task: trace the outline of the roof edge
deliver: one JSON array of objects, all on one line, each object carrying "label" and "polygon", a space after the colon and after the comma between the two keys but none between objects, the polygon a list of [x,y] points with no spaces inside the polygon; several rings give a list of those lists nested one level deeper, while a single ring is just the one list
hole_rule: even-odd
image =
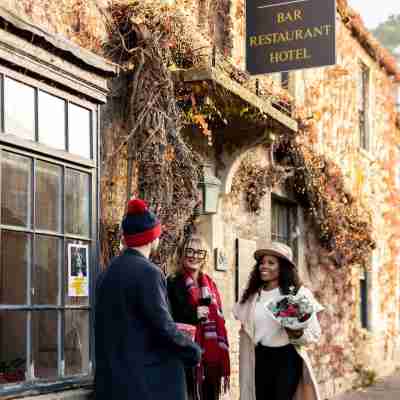
[{"label": "roof edge", "polygon": [[387,49],[377,40],[366,26],[360,14],[348,5],[348,0],[337,0],[337,9],[342,21],[347,28],[351,30],[352,34],[356,37],[358,41],[371,57],[383,67],[388,75],[393,77],[395,81],[400,83],[400,69],[394,56],[391,52]]},{"label": "roof edge", "polygon": [[93,70],[100,75],[113,76],[119,73],[119,66],[97,55],[90,51],[75,44],[63,36],[58,34],[53,34],[48,32],[44,29],[22,18],[4,6],[0,4],[0,19],[2,19],[9,24],[16,30],[27,32],[39,38],[48,44],[55,51],[61,52],[74,63],[82,66],[89,70]]}]

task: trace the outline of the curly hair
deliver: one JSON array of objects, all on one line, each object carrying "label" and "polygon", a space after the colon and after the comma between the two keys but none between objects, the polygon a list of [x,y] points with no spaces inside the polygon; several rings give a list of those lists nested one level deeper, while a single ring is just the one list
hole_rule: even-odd
[{"label": "curly hair", "polygon": [[[282,294],[285,295],[289,294],[289,287],[294,286],[296,292],[301,287],[302,283],[299,276],[297,271],[288,261],[283,258],[278,257],[279,265],[279,287]],[[260,272],[260,268],[262,258],[257,260],[257,261],[250,274],[246,288],[244,291],[240,301],[241,304],[245,303],[251,296],[258,292],[263,285],[264,282],[261,279]]]}]

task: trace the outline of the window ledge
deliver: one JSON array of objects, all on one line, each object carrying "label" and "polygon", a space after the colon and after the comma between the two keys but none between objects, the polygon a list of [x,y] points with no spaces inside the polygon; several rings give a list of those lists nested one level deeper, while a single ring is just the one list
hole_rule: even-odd
[{"label": "window ledge", "polygon": [[36,396],[24,397],[24,400],[88,400],[92,393],[92,391],[91,390],[83,389],[80,389],[76,390],[69,390],[57,393],[53,393]]},{"label": "window ledge", "polygon": [[51,148],[44,145],[40,143],[26,140],[20,138],[14,135],[10,134],[5,134],[0,132],[0,144],[7,144],[18,147],[25,150],[30,150],[48,157],[50,155],[55,158],[60,160],[69,162],[86,167],[91,168],[96,168],[96,162],[90,159],[83,158],[68,152]]},{"label": "window ledge", "polygon": [[42,388],[28,389],[24,390],[21,384],[21,390],[16,393],[15,391],[8,394],[4,394],[0,396],[1,400],[8,400],[20,398],[24,400],[87,400],[92,397],[93,389],[92,390],[93,385],[92,381],[88,382],[84,382],[79,386],[68,387],[65,383],[61,388],[61,384],[47,385],[46,389]]}]

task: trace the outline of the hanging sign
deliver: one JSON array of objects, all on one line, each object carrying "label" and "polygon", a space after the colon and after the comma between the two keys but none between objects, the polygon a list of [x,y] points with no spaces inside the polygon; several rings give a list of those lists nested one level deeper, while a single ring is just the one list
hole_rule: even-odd
[{"label": "hanging sign", "polygon": [[88,297],[89,293],[89,286],[88,249],[88,245],[68,244],[68,297]]},{"label": "hanging sign", "polygon": [[335,24],[336,18],[336,0],[246,0],[246,69],[251,74],[261,74],[332,65],[336,63],[336,42],[335,38],[336,32]]}]

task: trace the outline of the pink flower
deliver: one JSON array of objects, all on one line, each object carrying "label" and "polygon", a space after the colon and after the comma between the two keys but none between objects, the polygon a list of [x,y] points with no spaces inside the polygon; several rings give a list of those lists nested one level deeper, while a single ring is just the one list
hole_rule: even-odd
[{"label": "pink flower", "polygon": [[289,305],[286,310],[280,311],[278,315],[278,316],[283,317],[296,317],[298,316],[298,312],[297,308],[293,305]]}]

